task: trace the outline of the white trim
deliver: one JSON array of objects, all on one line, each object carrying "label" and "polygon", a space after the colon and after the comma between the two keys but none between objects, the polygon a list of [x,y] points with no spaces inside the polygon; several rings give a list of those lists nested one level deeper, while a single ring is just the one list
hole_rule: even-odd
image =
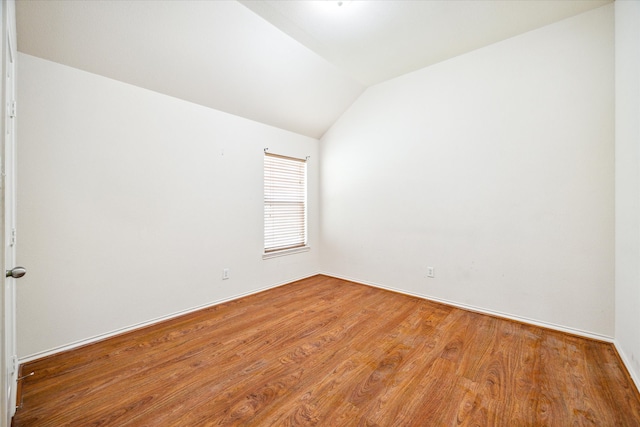
[{"label": "white trim", "polygon": [[163,316],[122,328],[88,338],[80,340],[48,350],[43,351],[22,357],[18,361],[19,365],[38,359],[86,345],[92,344],[99,341],[149,326],[200,310],[255,294],[301,280],[321,274],[317,272],[301,277],[292,279],[273,285],[266,286],[255,290],[218,300]]},{"label": "white trim", "polygon": [[640,377],[638,373],[634,370],[630,359],[628,358],[617,340],[614,340],[613,344],[624,365],[633,381],[637,389],[640,391]]},{"label": "white trim", "polygon": [[306,252],[310,250],[310,246],[305,246],[289,249],[280,250],[266,253],[263,253],[262,258],[264,260],[273,258],[283,256],[299,253]]},{"label": "white trim", "polygon": [[404,290],[386,286],[371,282],[359,280],[326,272],[322,272],[321,274],[382,289],[411,296],[452,306],[474,312],[512,320],[523,323],[550,329],[608,343],[614,343],[614,338],[609,336],[590,332],[579,329],[569,327],[510,314],[466,304],[432,296],[408,292]]},{"label": "white trim", "polygon": [[542,327],[613,344],[630,374],[636,385],[640,390],[640,379],[632,369],[628,359],[617,342],[611,337],[551,323],[544,322],[460,303],[430,296],[413,293],[379,284],[325,272],[317,272],[298,278],[292,279],[278,284],[267,286],[248,292],[187,309],[109,332],[23,357],[18,360],[20,365],[44,357],[90,344],[128,332],[148,326],[206,308],[279,287],[300,280],[318,275],[324,275],[407,295],[440,303],[475,312],[494,316]]}]

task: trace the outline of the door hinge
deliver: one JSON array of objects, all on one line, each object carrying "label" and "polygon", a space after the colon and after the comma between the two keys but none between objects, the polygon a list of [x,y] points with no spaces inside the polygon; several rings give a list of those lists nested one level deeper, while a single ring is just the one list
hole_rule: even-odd
[{"label": "door hinge", "polygon": [[17,355],[13,355],[11,361],[12,359],[11,368],[11,375],[13,375],[17,372],[18,364],[18,360]]},{"label": "door hinge", "polygon": [[17,231],[15,227],[14,226],[11,230],[9,246],[12,247],[16,245],[17,237]]},{"label": "door hinge", "polygon": [[17,109],[16,102],[14,99],[12,102],[11,100],[9,111],[9,117],[11,118],[15,118],[17,114]]}]

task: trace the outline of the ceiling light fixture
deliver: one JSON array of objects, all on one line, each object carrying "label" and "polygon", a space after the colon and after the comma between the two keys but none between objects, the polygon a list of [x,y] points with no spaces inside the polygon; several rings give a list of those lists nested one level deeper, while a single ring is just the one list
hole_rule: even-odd
[{"label": "ceiling light fixture", "polygon": [[312,5],[325,13],[332,15],[336,13],[342,15],[346,12],[344,11],[353,9],[352,3],[358,3],[351,0],[317,0],[313,1],[301,1],[299,2]]}]

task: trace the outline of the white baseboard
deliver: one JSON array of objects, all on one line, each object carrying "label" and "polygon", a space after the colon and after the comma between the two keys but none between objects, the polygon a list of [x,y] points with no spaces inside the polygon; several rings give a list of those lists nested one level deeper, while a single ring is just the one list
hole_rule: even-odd
[{"label": "white baseboard", "polygon": [[101,334],[20,358],[19,364],[25,363],[61,352],[87,345],[128,332],[213,306],[279,287],[283,285],[320,274],[395,292],[440,303],[475,312],[512,320],[571,334],[614,344],[636,385],[640,390],[640,380],[631,368],[630,362],[612,337],[555,324],[474,306],[431,296],[413,293],[399,289],[357,279],[325,272],[319,272],[302,277],[292,279],[285,282],[267,286],[248,292],[225,298],[149,320]]},{"label": "white baseboard", "polygon": [[427,300],[441,303],[481,314],[489,315],[554,330],[609,343],[614,343],[614,338],[612,337],[591,332],[556,324],[537,320],[475,306],[432,296],[408,292],[404,290],[386,286],[375,283],[333,274],[326,272],[320,274],[370,286]]},{"label": "white baseboard", "polygon": [[614,346],[623,363],[625,366],[637,389],[640,390],[640,378],[639,373],[634,370],[631,361],[627,356],[620,345],[617,340],[614,340]]},{"label": "white baseboard", "polygon": [[267,286],[248,292],[217,300],[191,308],[183,310],[125,327],[67,344],[19,358],[19,365],[38,359],[93,343],[122,334],[128,332],[168,320],[200,310],[248,296],[279,287],[296,281],[315,276],[322,273],[314,273],[305,276],[288,280],[285,282]]}]

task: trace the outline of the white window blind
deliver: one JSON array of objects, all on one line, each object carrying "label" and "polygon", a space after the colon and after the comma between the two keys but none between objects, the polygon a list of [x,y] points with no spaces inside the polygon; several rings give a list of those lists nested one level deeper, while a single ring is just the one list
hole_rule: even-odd
[{"label": "white window blind", "polygon": [[306,246],[306,160],[287,157],[269,153],[265,153],[264,162],[264,226],[265,238],[264,249],[265,253]]}]

